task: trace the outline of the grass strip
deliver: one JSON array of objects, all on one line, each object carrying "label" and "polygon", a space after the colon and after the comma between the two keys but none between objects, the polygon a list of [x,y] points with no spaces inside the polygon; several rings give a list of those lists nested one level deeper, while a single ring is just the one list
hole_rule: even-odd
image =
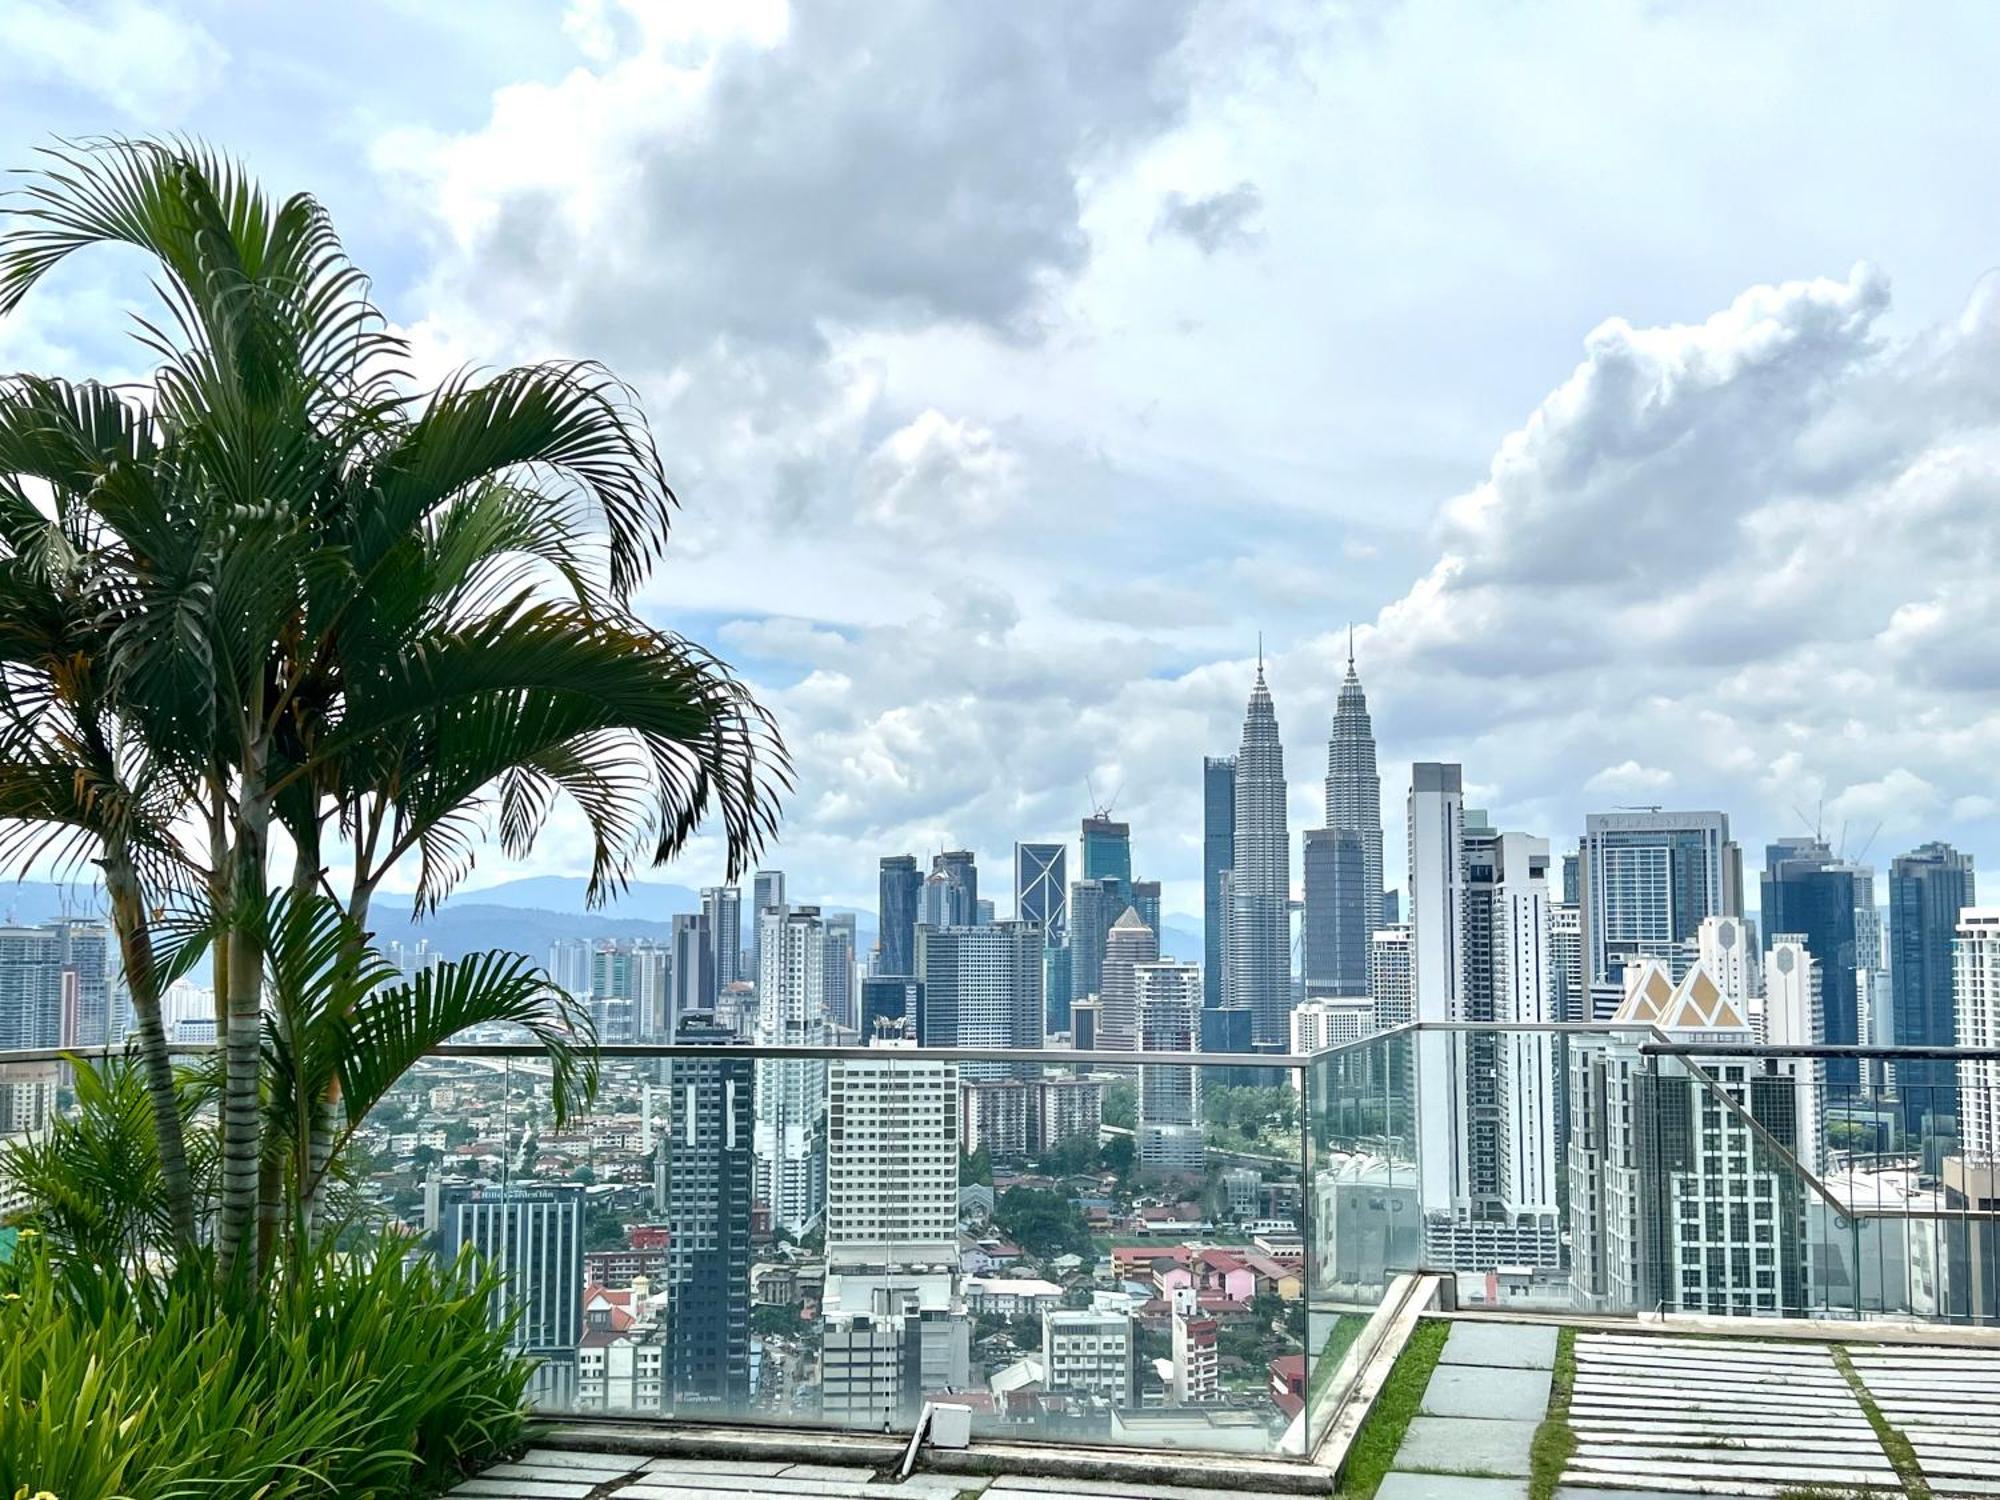
[{"label": "grass strip", "polygon": [[1931,1500],[1931,1491],[1915,1451],[1906,1434],[1889,1421],[1868,1389],[1843,1346],[1829,1345],[1829,1352],[1866,1415],[1887,1457],[1901,1480],[1905,1493],[1914,1500]]},{"label": "grass strip", "polygon": [[1575,1328],[1561,1327],[1558,1332],[1549,1407],[1533,1438],[1530,1453],[1529,1500],[1551,1500],[1576,1446],[1576,1439],[1569,1417],[1576,1377]]},{"label": "grass strip", "polygon": [[1352,1500],[1371,1500],[1383,1477],[1388,1473],[1410,1424],[1416,1415],[1449,1333],[1449,1323],[1429,1319],[1418,1322],[1365,1418],[1342,1467],[1339,1494]]}]

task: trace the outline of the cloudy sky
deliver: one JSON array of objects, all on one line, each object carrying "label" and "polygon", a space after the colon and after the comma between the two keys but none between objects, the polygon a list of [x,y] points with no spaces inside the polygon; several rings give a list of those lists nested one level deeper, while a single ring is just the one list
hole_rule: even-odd
[{"label": "cloudy sky", "polygon": [[[1294,829],[1318,824],[1325,735],[1351,620],[1380,736],[1392,872],[1409,761],[1453,758],[1499,822],[1572,843],[1587,810],[1642,803],[1725,808],[1750,850],[1815,819],[1877,862],[1930,836],[2000,857],[2000,202],[1981,165],[2000,158],[2000,23],[1986,5],[1408,4],[755,3],[246,6],[142,0],[12,0],[0,9],[0,165],[23,164],[52,134],[193,131],[244,157],[271,186],[320,194],[430,370],[567,354],[604,358],[642,392],[687,509],[646,613],[719,648],[778,712],[801,773],[778,850],[799,896],[872,905],[877,855],[971,844],[1006,906],[1011,841],[1070,833],[1095,794],[1131,820],[1140,871],[1167,880],[1169,908],[1198,911],[1199,758],[1233,749],[1261,630],[1286,745]],[[0,368],[142,374],[124,314],[146,296],[136,267],[109,255],[73,265],[0,329]],[[558,827],[529,868],[580,871],[583,853]],[[666,874],[691,885],[718,875],[712,844]],[[478,882],[522,873],[489,849]]]}]

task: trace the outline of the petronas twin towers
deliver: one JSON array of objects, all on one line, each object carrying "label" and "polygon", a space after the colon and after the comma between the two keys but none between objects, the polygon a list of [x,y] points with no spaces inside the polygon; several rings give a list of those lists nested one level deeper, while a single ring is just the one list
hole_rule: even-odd
[{"label": "petronas twin towers", "polygon": [[[1291,864],[1286,785],[1280,731],[1260,656],[1234,768],[1233,861],[1226,877],[1223,1003],[1250,1009],[1253,1042],[1261,1046],[1288,1047],[1293,999],[1290,932]],[[1325,787],[1327,826],[1350,833],[1360,846],[1364,915],[1360,941],[1383,924],[1383,843],[1375,744],[1365,698],[1355,668],[1350,639],[1348,664],[1331,729]]]}]

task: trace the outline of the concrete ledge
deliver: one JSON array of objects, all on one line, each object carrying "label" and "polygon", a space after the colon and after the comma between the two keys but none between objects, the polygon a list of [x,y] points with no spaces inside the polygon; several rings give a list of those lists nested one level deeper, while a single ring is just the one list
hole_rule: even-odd
[{"label": "concrete ledge", "polygon": [[[1440,1278],[1426,1273],[1399,1277],[1346,1357],[1360,1360],[1359,1371],[1344,1381],[1345,1392],[1313,1456],[1316,1466],[1338,1479],[1354,1440],[1419,1320],[1433,1311],[1439,1299]],[[1349,1373],[1343,1369],[1336,1381]]]},{"label": "concrete ledge", "polygon": [[[1056,1479],[1115,1479],[1157,1487],[1210,1485],[1250,1493],[1325,1495],[1333,1490],[1332,1472],[1306,1462],[1187,1450],[1149,1450],[979,1440],[963,1450],[923,1448],[916,1472],[981,1477],[1025,1475]],[[682,1422],[594,1420],[554,1423],[529,1435],[537,1449],[710,1459],[730,1459],[857,1464],[888,1472],[900,1465],[908,1437],[786,1427],[704,1425]]]},{"label": "concrete ledge", "polygon": [[1719,1337],[1758,1341],[1800,1340],[1851,1345],[1870,1344],[2000,1349],[2000,1326],[1874,1320],[1738,1317],[1654,1313],[1623,1316],[1569,1312],[1557,1309],[1470,1309],[1461,1304],[1458,1310],[1436,1315],[1462,1321],[1564,1326],[1587,1332]]}]

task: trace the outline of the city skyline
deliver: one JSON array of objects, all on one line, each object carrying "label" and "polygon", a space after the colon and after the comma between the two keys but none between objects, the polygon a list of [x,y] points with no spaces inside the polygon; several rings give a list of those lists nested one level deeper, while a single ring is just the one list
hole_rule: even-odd
[{"label": "city skyline", "polygon": [[[1790,67],[1803,10],[1559,6],[1535,15],[1418,3],[1383,14],[1363,38],[1301,10],[1238,31],[1202,7],[1118,5],[1072,16],[914,7],[900,25],[747,6],[645,24],[622,6],[456,15],[362,3],[347,22],[301,13],[222,20],[168,0],[132,0],[153,23],[143,57],[95,0],[13,7],[0,22],[0,140],[17,166],[51,136],[179,127],[243,152],[273,190],[319,189],[431,371],[583,351],[632,380],[685,506],[645,615],[714,645],[745,672],[792,738],[801,776],[772,859],[828,904],[867,906],[875,851],[976,847],[994,869],[1014,841],[1051,839],[1112,795],[1170,912],[1198,912],[1200,782],[1184,746],[1227,747],[1261,628],[1284,722],[1293,828],[1319,826],[1319,774],[1352,619],[1389,789],[1419,760],[1465,764],[1469,798],[1505,826],[1556,835],[1619,803],[1727,808],[1747,849],[1808,831],[1823,797],[1828,839],[1907,849],[1930,837],[1999,860],[1983,510],[2000,350],[1990,268],[2000,209],[1932,180],[1976,146],[2000,35],[1957,15],[1914,28],[1860,15],[1818,30],[1819,68]],[[0,331],[0,367],[136,376],[125,335],[137,266],[114,255],[78,262]],[[1698,114],[1604,84],[1636,56],[1744,58],[1756,87],[1716,86]],[[567,812],[525,862],[482,848],[475,883],[586,867]],[[1592,119],[1583,195],[1549,164],[1551,122]],[[835,237],[791,231],[822,197],[860,205]],[[723,873],[706,838],[664,876],[699,889]],[[743,217],[716,222],[671,207],[726,183]],[[880,110],[938,122],[881,159]],[[842,79],[810,113],[786,105],[797,77]],[[918,184],[950,184],[963,211],[939,219]],[[1424,64],[1444,44],[1470,60],[1449,83]],[[640,232],[596,231],[614,194]],[[934,222],[921,254],[881,227]],[[1382,140],[1389,155],[1316,149],[1325,140]],[[1391,818],[1384,867],[1404,863]]]}]

